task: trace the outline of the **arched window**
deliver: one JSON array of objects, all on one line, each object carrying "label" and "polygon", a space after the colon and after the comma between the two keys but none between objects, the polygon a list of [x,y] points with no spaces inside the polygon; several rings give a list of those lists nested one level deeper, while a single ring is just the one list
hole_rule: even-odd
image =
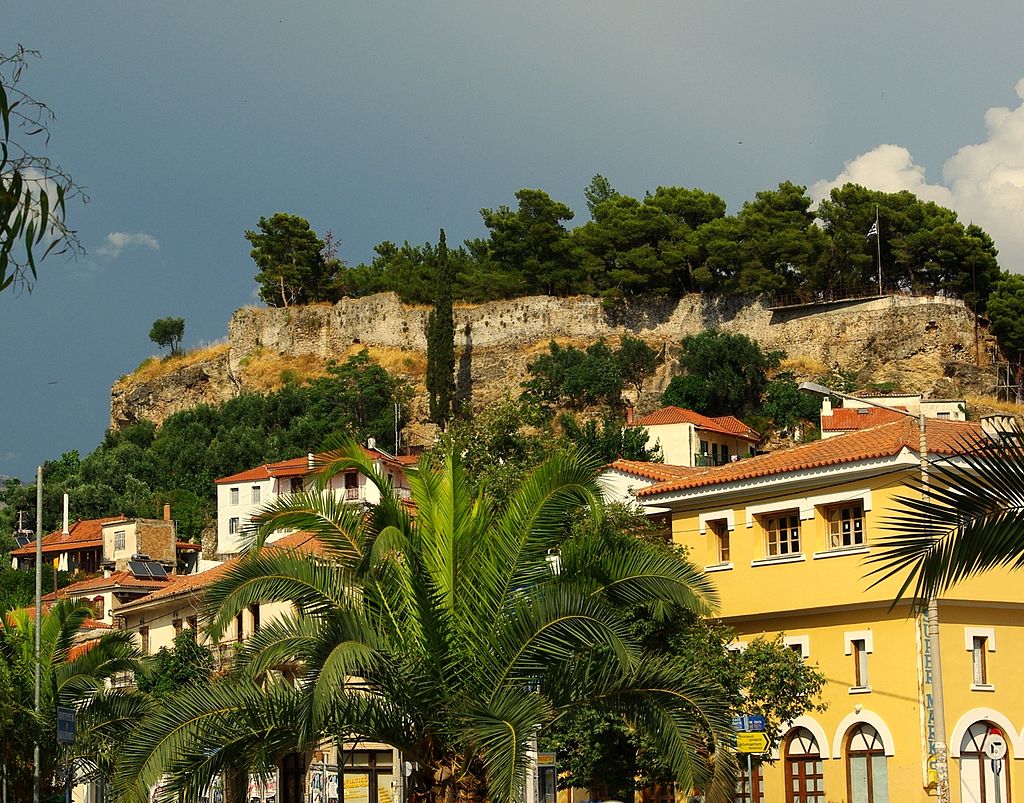
[{"label": "arched window", "polygon": [[851,803],[889,803],[886,755],[881,738],[876,729],[866,723],[859,723],[848,732],[846,743],[846,756],[848,787]]},{"label": "arched window", "polygon": [[786,794],[784,798],[788,803],[825,803],[823,767],[819,746],[813,734],[807,728],[795,728],[790,734],[786,742],[785,760]]},{"label": "arched window", "polygon": [[963,736],[960,747],[961,799],[966,803],[1007,803],[1011,800],[1009,785],[1009,752],[1004,748],[1005,754],[999,759],[992,758],[996,742],[1007,744],[1009,740],[999,727],[987,721],[974,723]]},{"label": "arched window", "polygon": [[96,597],[92,601],[92,605],[94,612],[94,616],[96,620],[101,621],[104,619],[105,613],[105,606],[104,597],[101,595]]}]

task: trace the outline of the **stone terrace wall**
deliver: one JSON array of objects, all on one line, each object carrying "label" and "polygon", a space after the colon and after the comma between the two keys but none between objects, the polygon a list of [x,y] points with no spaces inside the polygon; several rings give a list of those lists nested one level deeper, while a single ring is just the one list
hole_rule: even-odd
[{"label": "stone terrace wall", "polygon": [[[629,333],[662,350],[665,360],[642,406],[649,406],[673,374],[680,338],[713,327],[750,336],[767,349],[783,350],[789,357],[834,370],[862,372],[877,382],[895,381],[905,390],[940,396],[990,391],[994,380],[990,369],[976,366],[975,317],[961,302],[948,299],[898,297],[774,311],[757,301],[694,294],[675,300],[638,301],[609,311],[595,298],[530,297],[455,308],[456,343],[462,355],[460,375],[467,378],[463,390],[477,405],[517,390],[532,357],[552,338],[584,345],[602,336],[612,342]],[[358,299],[345,299],[337,304],[287,308],[242,308],[233,315],[228,327],[229,351],[224,369],[204,371],[203,400],[230,398],[245,389],[240,378],[243,361],[260,351],[313,355],[326,362],[361,344],[422,352],[426,349],[425,326],[429,308],[404,306],[392,292]],[[163,418],[160,412],[189,406],[187,387],[196,378],[167,376],[151,387],[136,388],[112,414],[113,425],[140,417]],[[991,340],[983,329],[977,351],[983,364],[991,348]]]}]

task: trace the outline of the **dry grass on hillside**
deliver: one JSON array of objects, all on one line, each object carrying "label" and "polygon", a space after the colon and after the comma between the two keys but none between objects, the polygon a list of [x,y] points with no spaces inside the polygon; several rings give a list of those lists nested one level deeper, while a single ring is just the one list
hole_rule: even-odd
[{"label": "dry grass on hillside", "polygon": [[990,396],[967,394],[964,398],[967,404],[967,408],[972,418],[976,420],[984,415],[994,413],[1003,413],[1014,416],[1020,419],[1024,416],[1024,406],[1006,401],[1002,401]]},{"label": "dry grass on hillside", "polygon": [[426,355],[417,351],[389,347],[354,345],[338,360],[342,362],[349,357],[357,354],[366,349],[371,359],[390,373],[421,381],[425,380],[426,370]]},{"label": "dry grass on hillside", "polygon": [[784,358],[780,364],[778,372],[789,372],[800,378],[812,378],[826,376],[830,373],[828,366],[821,361],[806,357]]},{"label": "dry grass on hillside", "polygon": [[301,384],[327,375],[325,363],[313,355],[291,355],[272,352],[266,352],[261,350],[244,360],[241,369],[242,385],[246,390],[267,393],[278,390],[287,382]]},{"label": "dry grass on hillside", "polygon": [[229,348],[228,343],[222,342],[200,348],[172,357],[152,357],[145,359],[132,374],[126,375],[119,381],[130,384],[150,381],[159,377],[199,363],[216,359],[226,354]]}]

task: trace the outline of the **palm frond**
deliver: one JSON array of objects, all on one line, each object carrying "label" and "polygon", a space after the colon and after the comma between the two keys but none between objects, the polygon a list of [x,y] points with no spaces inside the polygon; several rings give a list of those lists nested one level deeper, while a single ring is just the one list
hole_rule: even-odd
[{"label": "palm frond", "polygon": [[550,720],[552,712],[544,698],[523,688],[506,687],[493,697],[485,707],[471,708],[463,722],[464,737],[480,756],[485,769],[488,788],[488,798],[496,803],[510,803],[523,797],[528,760],[527,749],[538,728],[538,724]]},{"label": "palm frond", "polygon": [[344,567],[333,566],[308,554],[283,552],[274,550],[262,550],[246,554],[209,585],[205,591],[203,607],[210,620],[208,630],[215,640],[219,639],[234,617],[248,606],[262,602],[291,602],[302,612],[307,613],[329,609],[341,610],[352,604],[356,584]]},{"label": "palm frond", "polygon": [[896,512],[884,520],[884,528],[892,533],[878,540],[880,553],[867,561],[875,566],[869,574],[876,584],[903,575],[895,602],[908,595],[919,604],[964,580],[995,568],[1024,569],[1024,445],[1011,440],[980,444],[976,441],[960,443],[958,454],[935,461],[930,466],[928,482],[917,476],[908,482],[912,493],[898,496]]}]

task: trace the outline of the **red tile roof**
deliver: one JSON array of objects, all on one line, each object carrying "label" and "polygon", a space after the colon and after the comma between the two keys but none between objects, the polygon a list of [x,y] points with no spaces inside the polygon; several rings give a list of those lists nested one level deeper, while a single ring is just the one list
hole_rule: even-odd
[{"label": "red tile roof", "polygon": [[696,412],[675,406],[667,406],[651,413],[637,420],[634,424],[646,427],[682,423],[689,423],[700,429],[738,437],[753,442],[758,442],[761,435],[733,416],[711,417],[705,416]]},{"label": "red tile roof", "polygon": [[177,551],[202,551],[202,545],[200,544],[178,540],[175,545]]},{"label": "red tile roof", "polygon": [[[300,477],[315,473],[321,468],[324,453],[314,455],[314,468],[310,469],[308,455],[291,459],[263,465],[215,480],[216,484],[252,482],[276,478]],[[378,449],[370,449],[362,446],[365,455],[372,460],[380,460],[387,464],[403,466],[403,460],[392,456]]]},{"label": "red tile roof", "polygon": [[162,588],[172,581],[170,577],[164,579],[152,578],[136,578],[130,571],[117,571],[111,573],[109,577],[97,577],[76,582],[43,596],[44,600],[54,600],[58,598],[74,598],[85,595],[90,592],[105,590],[130,589],[144,593]]},{"label": "red tile roof", "polygon": [[[102,547],[102,525],[125,520],[120,516],[97,519],[77,521],[69,526],[69,533],[65,535],[59,529],[43,537],[42,550],[44,554],[52,554],[73,550],[97,547]],[[35,541],[11,551],[11,556],[34,556],[35,552]]]},{"label": "red tile roof", "polygon": [[[900,420],[868,429],[851,432],[811,443],[742,460],[719,467],[706,469],[688,478],[669,481],[637,491],[638,496],[648,497],[696,488],[801,471],[821,467],[894,456],[904,449],[917,453],[919,445],[917,421],[903,416]],[[980,424],[929,419],[926,429],[929,452],[941,455],[951,455],[983,437]]]},{"label": "red tile roof", "polygon": [[689,476],[694,473],[703,471],[703,469],[640,461],[619,459],[607,464],[606,469],[613,469],[621,472],[662,482]]},{"label": "red tile roof", "polygon": [[[832,416],[821,416],[821,427],[823,431],[848,431],[865,429],[905,418],[906,416],[887,410],[872,407],[856,408],[834,408]],[[896,409],[906,409],[900,407]]]},{"label": "red tile roof", "polygon": [[[189,594],[203,588],[222,575],[239,559],[234,558],[205,571],[195,574],[179,575],[167,585],[140,599],[126,603],[119,608],[119,613],[135,606]],[[283,537],[267,545],[265,549],[294,551],[304,553],[323,554],[323,548],[312,533],[298,532]]]}]

